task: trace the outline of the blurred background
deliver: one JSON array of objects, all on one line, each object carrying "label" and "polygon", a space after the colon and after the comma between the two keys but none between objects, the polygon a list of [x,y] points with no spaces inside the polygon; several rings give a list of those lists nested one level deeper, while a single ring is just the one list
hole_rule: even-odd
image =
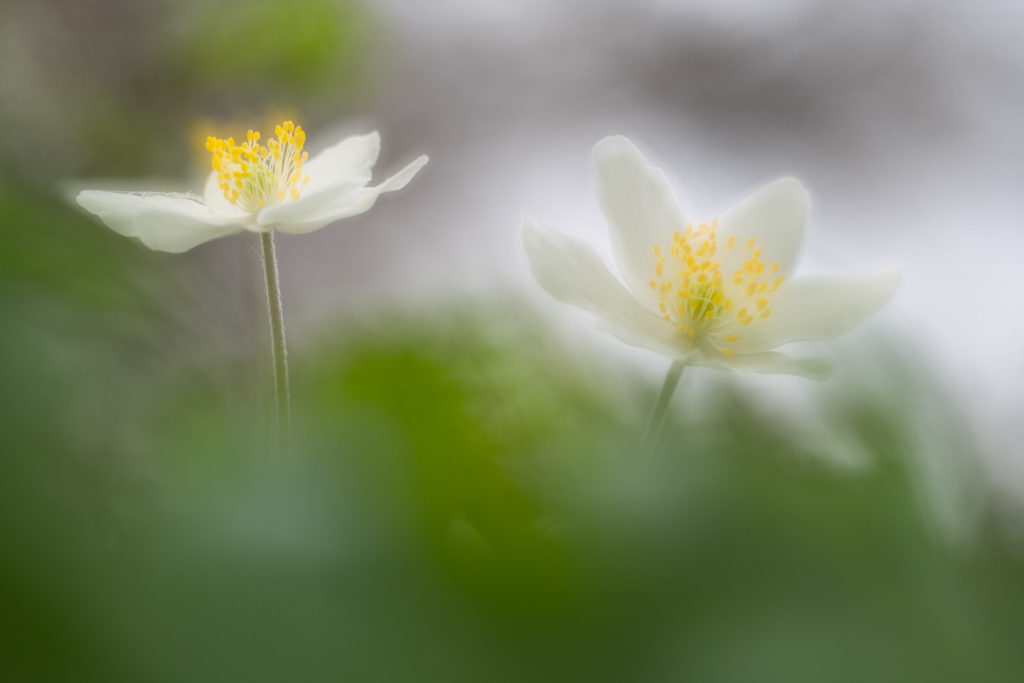
[{"label": "blurred background", "polygon": [[[292,0],[5,0],[0,7],[0,681],[523,681],[1019,681],[1024,674],[1024,487],[1021,293],[1024,210],[1024,6],[1006,0],[717,2]],[[594,195],[589,150],[600,136],[628,134],[666,171],[694,216],[712,216],[770,178],[796,174],[811,188],[814,205],[802,272],[854,272],[885,264],[903,267],[903,286],[887,309],[840,342],[793,350],[831,359],[835,376],[823,384],[782,377],[729,377],[698,369],[683,379],[657,456],[637,459],[638,440],[668,361],[598,333],[587,315],[550,300],[530,278],[519,242],[522,209],[611,253]],[[284,118],[302,123],[312,153],[348,133],[382,131],[381,178],[423,152],[432,160],[416,181],[363,216],[279,244],[296,416],[292,459],[275,464],[269,451],[269,347],[257,242],[242,234],[176,256],[152,252],[109,231],[66,201],[71,186],[198,190],[209,164],[201,141]]]}]

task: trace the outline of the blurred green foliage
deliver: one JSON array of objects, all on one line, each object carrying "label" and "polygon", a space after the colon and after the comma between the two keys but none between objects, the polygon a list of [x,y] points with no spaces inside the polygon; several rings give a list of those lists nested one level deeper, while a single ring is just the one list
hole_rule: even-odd
[{"label": "blurred green foliage", "polygon": [[[293,345],[296,433],[293,459],[275,464],[267,453],[262,311],[251,327],[212,325],[239,303],[210,285],[216,269],[197,254],[167,258],[135,247],[46,195],[8,183],[0,193],[3,233],[0,255],[0,434],[0,679],[13,681],[550,680],[655,681],[1016,681],[1024,670],[1019,641],[1024,619],[1024,565],[990,509],[979,517],[969,543],[946,544],[921,502],[912,435],[922,419],[935,438],[969,451],[970,443],[950,419],[927,422],[925,393],[905,367],[886,367],[878,387],[831,386],[802,423],[768,416],[741,386],[724,380],[681,395],[659,454],[646,461],[636,458],[638,430],[655,388],[642,381],[613,383],[587,359],[557,346],[519,303],[490,301],[353,321]],[[842,445],[867,456],[861,466],[836,467],[823,456]],[[823,423],[832,438],[810,441],[808,428]]]},{"label": "blurred green foliage", "polygon": [[336,93],[345,91],[365,75],[367,65],[363,56],[369,44],[370,23],[365,13],[353,3],[336,0],[302,0],[284,3],[273,0],[259,0],[240,3],[235,0],[218,0],[214,2],[194,3],[192,10],[183,16],[178,29],[170,35],[165,53],[175,71],[188,82],[219,87],[232,83],[232,89],[249,84],[265,87],[269,83],[286,92],[308,93],[311,87],[328,85]]}]

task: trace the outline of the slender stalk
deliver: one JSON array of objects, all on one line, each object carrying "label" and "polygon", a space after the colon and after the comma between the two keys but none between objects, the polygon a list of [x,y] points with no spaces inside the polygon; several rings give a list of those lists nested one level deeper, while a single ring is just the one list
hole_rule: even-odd
[{"label": "slender stalk", "polygon": [[641,448],[641,455],[646,456],[654,453],[657,447],[669,404],[678,384],[685,365],[683,361],[677,359],[672,362],[665,379],[645,431]]},{"label": "slender stalk", "polygon": [[264,267],[272,347],[274,374],[276,425],[275,435],[279,454],[284,455],[287,450],[290,428],[290,399],[285,332],[275,243],[273,231],[261,233],[262,258]]}]

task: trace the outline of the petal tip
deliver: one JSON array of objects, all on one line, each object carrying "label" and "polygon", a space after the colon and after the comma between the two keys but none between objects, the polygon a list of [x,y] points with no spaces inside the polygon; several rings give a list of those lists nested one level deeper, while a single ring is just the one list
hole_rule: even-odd
[{"label": "petal tip", "polygon": [[605,136],[597,142],[592,149],[592,157],[595,162],[599,162],[603,159],[612,156],[623,154],[641,154],[634,143],[625,136],[620,134]]},{"label": "petal tip", "polygon": [[407,186],[410,182],[428,162],[429,158],[425,155],[421,155],[407,165],[402,169],[376,187],[378,193],[398,191]]},{"label": "petal tip", "polygon": [[769,183],[767,187],[772,189],[782,195],[787,195],[794,199],[796,204],[801,206],[806,212],[810,204],[810,192],[801,180],[791,176],[786,176]]},{"label": "petal tip", "polygon": [[92,206],[99,191],[93,190],[81,190],[73,198],[77,204],[88,211],[92,212],[93,210]]},{"label": "petal tip", "polygon": [[883,305],[889,301],[895,294],[903,279],[902,268],[891,266],[879,270],[876,274],[879,290],[883,292],[884,300]]},{"label": "petal tip", "polygon": [[369,144],[370,148],[379,151],[381,144],[381,136],[378,130],[373,130],[369,132],[361,134],[355,134],[341,140],[340,142],[345,142],[351,140],[355,140],[362,141]]}]

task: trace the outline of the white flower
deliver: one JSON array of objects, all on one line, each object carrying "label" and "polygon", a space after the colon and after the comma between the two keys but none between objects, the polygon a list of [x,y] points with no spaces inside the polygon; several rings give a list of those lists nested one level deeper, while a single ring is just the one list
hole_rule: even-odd
[{"label": "white flower", "polygon": [[306,137],[301,127],[287,121],[275,127],[276,137],[261,145],[259,132],[249,131],[245,142],[237,145],[233,139],[207,138],[207,149],[211,151],[213,171],[207,180],[203,197],[170,193],[141,193],[86,190],[77,194],[77,202],[118,233],[137,238],[150,249],[179,253],[213,239],[245,231],[299,234],[314,231],[336,220],[369,211],[381,193],[402,189],[429,159],[423,155],[377,186],[369,187],[371,170],[379,154],[380,140],[378,132],[345,138],[307,161],[308,153],[302,150]]},{"label": "white flower", "polygon": [[718,220],[687,224],[663,171],[650,165],[636,147],[623,136],[603,138],[594,148],[598,200],[609,224],[614,257],[626,287],[613,275],[589,245],[524,217],[524,241],[531,269],[539,284],[556,298],[594,313],[600,325],[628,344],[648,348],[693,364],[736,370],[815,375],[820,364],[794,359],[773,350],[792,341],[838,337],[881,308],[892,296],[900,279],[897,270],[888,270],[852,277],[791,277],[797,262],[809,206],[808,193],[798,180],[788,178],[774,181],[727,210]]}]

